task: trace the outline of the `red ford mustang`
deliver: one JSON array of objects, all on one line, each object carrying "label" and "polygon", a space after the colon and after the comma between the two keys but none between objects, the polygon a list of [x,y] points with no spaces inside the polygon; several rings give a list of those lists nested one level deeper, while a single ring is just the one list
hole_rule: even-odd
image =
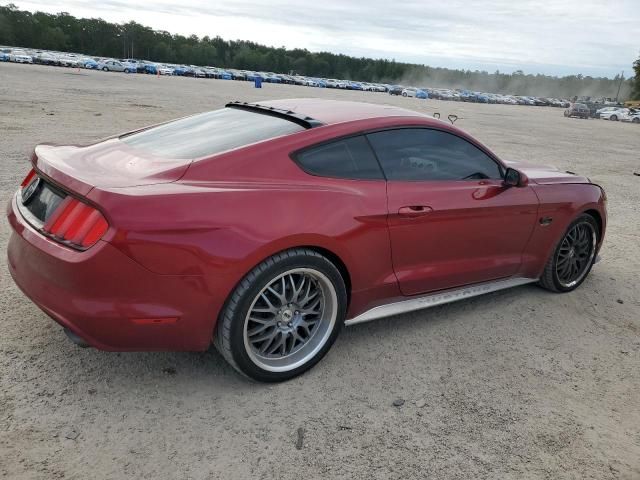
[{"label": "red ford mustang", "polygon": [[586,178],[548,168],[502,161],[482,144],[451,124],[402,109],[386,106],[298,98],[254,104],[230,103],[225,108],[135,131],[88,146],[37,146],[32,159],[33,167],[9,205],[8,218],[13,230],[8,249],[9,267],[16,284],[77,343],[107,350],[206,350],[212,341],[233,367],[254,380],[277,381],[290,378],[314,366],[330,348],[342,326],[440,304],[531,282],[556,292],[570,292],[583,282],[597,258],[606,227],[605,192]]}]

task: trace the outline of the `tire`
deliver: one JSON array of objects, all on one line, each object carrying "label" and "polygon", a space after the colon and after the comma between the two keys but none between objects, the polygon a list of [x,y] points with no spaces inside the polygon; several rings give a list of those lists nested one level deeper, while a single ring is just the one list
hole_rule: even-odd
[{"label": "tire", "polygon": [[568,111],[566,109],[564,112],[564,116],[567,117],[571,116],[570,115]]},{"label": "tire", "polygon": [[[558,243],[551,257],[548,261],[541,277],[538,282],[541,287],[553,292],[563,293],[572,291],[579,287],[588,275],[595,261],[600,233],[598,225],[594,218],[588,214],[580,214],[569,226]],[[582,259],[581,265],[576,267],[576,271],[574,274],[572,262],[578,263]]]},{"label": "tire", "polygon": [[109,70],[108,67],[103,67],[102,70],[106,72],[110,71]]},{"label": "tire", "polygon": [[407,93],[402,93],[402,96],[407,97]]},{"label": "tire", "polygon": [[640,123],[640,118],[633,118],[632,121],[632,123]]},{"label": "tire", "polygon": [[129,72],[130,74],[130,70],[127,68],[125,68],[124,71],[124,73],[128,74]]},{"label": "tire", "polygon": [[220,314],[216,328],[214,344],[223,357],[240,373],[256,381],[269,382],[285,381],[303,373],[318,363],[327,352],[337,337],[343,325],[347,306],[347,294],[344,280],[335,265],[322,255],[310,249],[297,248],[279,253],[263,261],[243,278],[227,300]]},{"label": "tire", "polygon": [[617,121],[618,119],[617,115],[613,114],[615,115],[611,115],[610,118],[611,121]]}]

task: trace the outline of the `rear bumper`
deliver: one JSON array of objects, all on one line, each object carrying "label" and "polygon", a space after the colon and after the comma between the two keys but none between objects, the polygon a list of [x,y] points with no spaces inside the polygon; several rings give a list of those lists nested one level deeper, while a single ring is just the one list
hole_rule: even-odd
[{"label": "rear bumper", "polygon": [[61,325],[95,348],[114,351],[171,350],[204,350],[209,347],[217,312],[202,276],[162,275],[149,271],[106,242],[100,241],[87,251],[76,251],[56,243],[40,234],[24,221],[18,212],[15,197],[9,205],[8,219],[13,230],[7,250],[9,271],[18,287],[42,310]]}]

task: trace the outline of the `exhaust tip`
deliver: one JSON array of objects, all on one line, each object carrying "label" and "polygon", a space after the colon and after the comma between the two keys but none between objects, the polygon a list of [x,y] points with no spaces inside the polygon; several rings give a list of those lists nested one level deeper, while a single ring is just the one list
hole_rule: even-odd
[{"label": "exhaust tip", "polygon": [[79,347],[82,348],[86,348],[90,346],[86,341],[76,334],[67,328],[64,328],[64,331],[68,338],[75,344]]}]

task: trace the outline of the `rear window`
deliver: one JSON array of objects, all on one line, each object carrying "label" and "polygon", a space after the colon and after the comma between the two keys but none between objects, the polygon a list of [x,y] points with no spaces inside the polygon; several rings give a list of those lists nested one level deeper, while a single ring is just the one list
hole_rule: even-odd
[{"label": "rear window", "polygon": [[295,133],[305,129],[301,126],[288,120],[268,115],[231,108],[226,108],[204,113],[171,122],[137,133],[120,137],[121,141],[132,147],[142,149],[160,157],[180,159],[190,159],[214,155],[229,150],[280,136]]},{"label": "rear window", "polygon": [[350,179],[377,180],[384,179],[381,169],[366,139],[362,136],[357,136],[313,147],[296,154],[293,159],[309,174],[326,177]]}]

